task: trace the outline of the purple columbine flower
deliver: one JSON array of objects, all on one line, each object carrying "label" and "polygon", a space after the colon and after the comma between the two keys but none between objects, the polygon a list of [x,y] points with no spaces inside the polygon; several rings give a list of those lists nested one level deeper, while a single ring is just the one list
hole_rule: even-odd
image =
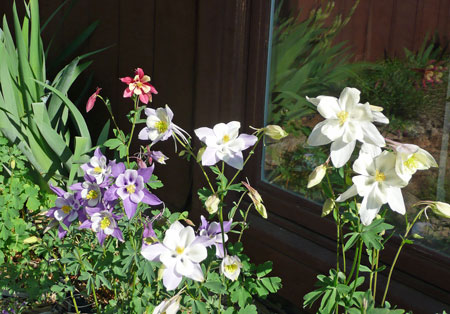
[{"label": "purple columbine flower", "polygon": [[118,198],[122,199],[124,208],[128,218],[131,219],[135,214],[139,203],[142,202],[151,205],[158,205],[162,203],[157,196],[151,193],[145,188],[145,184],[150,180],[154,167],[142,168],[138,170],[126,169],[123,163],[113,167],[112,174],[117,177],[114,186],[110,187],[105,194],[105,198],[108,200],[113,200]]},{"label": "purple columbine flower", "polygon": [[155,243],[159,242],[156,234],[154,230],[153,229],[152,223],[151,221],[144,225],[143,237],[142,248],[149,246]]},{"label": "purple columbine flower", "polygon": [[98,185],[102,184],[111,174],[111,163],[107,164],[107,159],[101,152],[99,148],[97,148],[94,153],[94,156],[90,160],[90,162],[82,165],[81,168],[84,170],[85,174],[91,177],[95,180]]},{"label": "purple columbine flower", "polygon": [[[50,184],[51,189],[58,197],[55,202],[55,207],[50,208],[46,215],[53,218],[59,222],[64,223],[68,228],[73,221],[78,218],[81,220],[85,220],[86,218],[81,206],[80,201],[80,197],[79,193],[72,194]],[[68,232],[60,225],[58,231],[58,236],[61,240]]]},{"label": "purple columbine flower", "polygon": [[[204,245],[208,247],[212,245],[216,246],[216,256],[220,258],[224,258],[225,254],[224,253],[224,248],[222,240],[221,228],[220,223],[216,222],[209,223],[202,214],[201,219],[202,224],[199,229],[199,233],[200,237],[208,238],[208,240],[205,239]],[[228,239],[227,234],[231,228],[232,220],[224,221],[223,224],[224,233],[224,237],[225,243]]]},{"label": "purple columbine flower", "polygon": [[101,210],[103,211],[96,212],[91,215],[90,220],[87,220],[80,225],[79,229],[92,229],[97,235],[98,240],[101,246],[108,235],[114,237],[123,242],[123,238],[121,230],[119,228],[116,220],[120,219],[121,217],[114,214],[110,211],[106,210]]}]

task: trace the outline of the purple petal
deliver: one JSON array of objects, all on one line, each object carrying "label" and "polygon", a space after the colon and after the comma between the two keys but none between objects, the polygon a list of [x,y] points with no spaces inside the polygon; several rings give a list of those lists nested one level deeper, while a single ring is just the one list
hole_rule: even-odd
[{"label": "purple petal", "polygon": [[117,187],[113,186],[111,186],[104,194],[103,196],[104,200],[108,201],[112,201],[117,200],[118,196],[116,192],[117,192]]},{"label": "purple petal", "polygon": [[79,229],[90,229],[92,225],[92,222],[89,220],[85,220],[79,227]]},{"label": "purple petal", "polygon": [[57,196],[62,197],[63,197],[63,196],[66,192],[62,189],[58,187],[54,186],[50,183],[49,186],[50,188]]},{"label": "purple petal", "polygon": [[62,239],[67,233],[67,231],[63,228],[60,226],[59,225],[58,231],[58,235],[59,239]]},{"label": "purple petal", "polygon": [[142,168],[141,167],[138,171],[139,176],[141,176],[142,177],[144,182],[147,183],[150,179],[152,175],[154,169],[154,165],[150,166],[152,167]]},{"label": "purple petal", "polygon": [[123,236],[121,231],[118,227],[116,228],[115,228],[112,234],[112,236],[116,238],[122,242],[124,242]]},{"label": "purple petal", "polygon": [[216,153],[217,149],[209,147],[206,147],[206,148],[202,156],[202,165],[205,166],[210,166],[214,165],[220,160],[216,155]]},{"label": "purple petal", "polygon": [[154,230],[151,222],[145,225],[145,226],[143,234],[143,238],[152,237],[157,237],[155,232]]},{"label": "purple petal", "polygon": [[98,146],[94,152],[94,156],[98,158],[99,159],[104,156],[101,151],[99,147]]},{"label": "purple petal", "polygon": [[208,247],[214,244],[215,243],[215,239],[207,236],[197,236],[195,239],[190,245],[191,246],[198,244],[200,244],[206,247]]},{"label": "purple petal", "polygon": [[225,233],[227,233],[231,230],[232,220],[232,219],[228,221],[224,221],[223,224],[223,228]]},{"label": "purple petal", "polygon": [[104,210],[104,208],[98,207],[86,207],[85,209],[87,214],[91,216],[96,213],[100,212],[100,211]]},{"label": "purple petal", "polygon": [[100,230],[97,234],[97,237],[99,242],[102,247],[103,245],[103,243],[106,237],[106,234],[102,231],[104,230]]},{"label": "purple petal", "polygon": [[111,172],[114,177],[118,177],[121,174],[125,172],[126,168],[124,164],[125,163],[119,163],[117,164],[113,164],[111,167]]},{"label": "purple petal", "polygon": [[51,208],[47,211],[46,216],[50,217],[54,217],[54,212],[60,208],[54,207]]},{"label": "purple petal", "polygon": [[243,140],[245,144],[245,148],[243,149],[246,149],[252,146],[257,142],[258,138],[256,136],[252,135],[244,134],[240,134],[238,138]]},{"label": "purple petal", "polygon": [[209,225],[208,221],[206,219],[202,214],[201,217],[201,227],[200,225],[199,230],[207,230]]},{"label": "purple petal", "polygon": [[224,258],[224,248],[222,244],[223,243],[215,243],[216,251],[216,256],[219,258]]},{"label": "purple petal", "polygon": [[79,210],[78,213],[78,218],[80,222],[85,222],[87,220],[87,216],[86,215],[85,210]]},{"label": "purple petal", "polygon": [[125,178],[127,179],[129,183],[125,184],[127,185],[133,183],[135,183],[137,178],[138,178],[138,172],[136,170],[128,169],[127,169],[124,174]]},{"label": "purple petal", "polygon": [[143,189],[142,191],[144,194],[144,196],[142,200],[141,201],[149,205],[158,205],[162,203],[162,201],[155,195],[151,193],[146,189]]},{"label": "purple petal", "polygon": [[70,187],[71,190],[76,191],[80,191],[84,189],[82,185],[83,184],[79,182],[79,183],[72,184]]},{"label": "purple petal", "polygon": [[127,198],[123,200],[123,202],[124,208],[127,215],[128,219],[133,219],[131,218],[135,215],[137,208],[137,204],[132,202],[129,198]]}]

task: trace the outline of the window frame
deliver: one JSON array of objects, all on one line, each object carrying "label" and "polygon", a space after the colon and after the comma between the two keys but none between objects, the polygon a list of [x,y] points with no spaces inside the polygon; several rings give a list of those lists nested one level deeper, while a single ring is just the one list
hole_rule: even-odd
[{"label": "window frame", "polygon": [[[259,191],[265,202],[269,216],[269,222],[285,230],[295,233],[308,240],[319,245],[327,250],[335,251],[335,225],[333,221],[321,217],[321,206],[300,196],[283,190],[262,180],[262,158],[263,151],[260,146],[256,153],[256,157],[244,171],[243,176],[248,177],[253,186]],[[268,0],[264,1],[252,1],[251,6],[251,12],[249,24],[249,41],[247,77],[245,125],[259,126],[263,125],[265,115],[268,62],[268,56],[271,6],[274,1]],[[393,275],[393,280],[416,290],[445,304],[450,304],[450,291],[448,287],[448,278],[450,278],[450,258],[422,246],[413,244],[405,246],[402,251]],[[390,265],[400,244],[400,237],[393,237],[389,242],[381,257],[381,263]],[[409,305],[416,303],[432,304],[434,302],[427,300],[409,300],[405,290],[391,299]],[[301,247],[295,252],[290,252],[294,255],[302,256]],[[253,227],[257,227],[262,224],[256,220]],[[277,235],[273,233],[273,237],[276,242]],[[391,287],[390,294],[396,294]],[[325,264],[330,261],[323,260]]]}]

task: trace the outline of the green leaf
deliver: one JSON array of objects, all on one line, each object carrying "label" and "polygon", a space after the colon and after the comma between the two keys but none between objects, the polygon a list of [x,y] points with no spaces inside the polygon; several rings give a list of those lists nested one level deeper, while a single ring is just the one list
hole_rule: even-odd
[{"label": "green leaf", "polygon": [[245,308],[240,309],[238,313],[239,314],[258,314],[257,309],[255,305],[246,305]]},{"label": "green leaf", "polygon": [[112,139],[107,140],[103,145],[111,150],[113,150],[117,148],[118,147],[123,144],[122,141],[116,138],[112,138]]},{"label": "green leaf", "polygon": [[194,313],[207,314],[209,313],[206,307],[206,304],[203,302],[196,300],[194,302],[195,307],[194,312]]},{"label": "green leaf", "polygon": [[266,261],[265,263],[261,264],[256,267],[256,273],[258,277],[263,277],[272,271],[273,263],[270,261]]},{"label": "green leaf", "polygon": [[226,288],[221,282],[217,281],[207,281],[202,285],[213,292],[220,294],[222,294],[226,293]]},{"label": "green leaf", "polygon": [[263,278],[261,279],[261,283],[272,293],[276,293],[281,287],[281,279],[278,277],[266,277],[268,278]]}]

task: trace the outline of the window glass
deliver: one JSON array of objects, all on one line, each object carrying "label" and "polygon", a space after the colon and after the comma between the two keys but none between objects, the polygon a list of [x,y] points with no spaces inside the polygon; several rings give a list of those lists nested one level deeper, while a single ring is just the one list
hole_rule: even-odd
[{"label": "window glass", "polygon": [[[341,1],[334,3],[330,1],[299,0],[281,1],[275,0],[272,21],[266,108],[266,124],[280,124],[291,134],[280,142],[267,142],[265,147],[262,176],[264,181],[307,199],[320,203],[324,201],[323,189],[329,185],[326,179],[318,186],[308,189],[308,176],[318,166],[326,162],[330,153],[330,145],[312,147],[307,144],[307,139],[313,127],[323,119],[314,105],[305,98],[323,95],[338,97],[346,86],[357,88],[361,93],[361,102],[384,108],[382,112],[389,119],[389,124],[375,124],[382,135],[392,141],[417,145],[431,154],[440,167],[416,172],[407,186],[402,191],[408,211],[412,217],[415,210],[410,206],[420,200],[438,200],[450,203],[450,160],[448,150],[449,139],[450,107],[448,102],[449,51],[446,38],[450,38],[449,16],[431,8],[423,10],[419,7],[421,2],[399,2],[388,9],[376,1]],[[418,241],[425,246],[450,256],[450,220],[435,217],[430,211],[428,217],[417,224],[414,232],[423,238]],[[347,177],[334,170],[328,178],[338,194],[346,190],[351,183],[351,176]],[[400,226],[404,223],[404,216],[388,211],[390,222]],[[360,148],[357,144],[352,161],[356,158]]]}]

